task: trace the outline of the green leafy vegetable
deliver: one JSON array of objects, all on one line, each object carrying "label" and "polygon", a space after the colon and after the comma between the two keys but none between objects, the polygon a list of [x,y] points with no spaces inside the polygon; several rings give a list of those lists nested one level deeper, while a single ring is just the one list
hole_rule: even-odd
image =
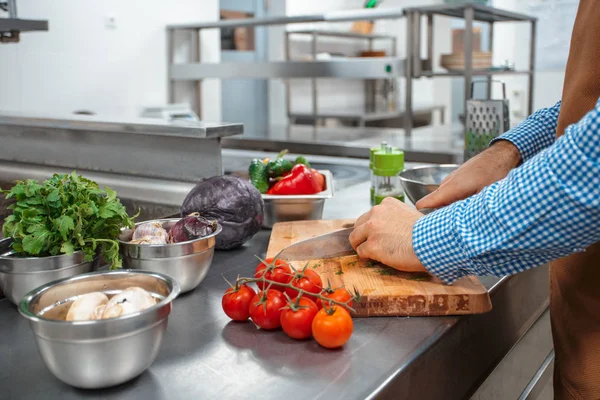
[{"label": "green leafy vegetable", "polygon": [[122,227],[132,228],[134,224],[133,219],[128,216],[124,207],[116,196],[116,192],[107,187],[104,191],[99,189],[96,183],[73,172],[69,175],[56,175],[41,184],[34,180],[18,181],[10,190],[2,191],[6,198],[16,200],[8,207],[13,212],[5,220],[2,229],[4,236],[13,238],[12,248],[18,254],[40,257],[72,253],[79,250],[84,251],[86,261],[92,261],[100,244],[105,259],[111,263],[111,269],[120,268],[122,264],[117,239]]}]

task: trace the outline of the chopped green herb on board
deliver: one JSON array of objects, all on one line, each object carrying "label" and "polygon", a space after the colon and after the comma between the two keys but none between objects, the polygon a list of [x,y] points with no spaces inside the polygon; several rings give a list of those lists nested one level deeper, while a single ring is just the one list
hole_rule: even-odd
[{"label": "chopped green herb on board", "polygon": [[399,273],[399,271],[389,268],[385,268],[383,269],[379,269],[378,268],[377,273],[384,276],[389,276],[398,275]]},{"label": "chopped green herb on board", "polygon": [[344,273],[342,269],[338,269],[335,273],[336,275],[340,275],[344,274]]},{"label": "chopped green herb on board", "polygon": [[431,276],[429,274],[423,273],[416,273],[409,277],[408,280],[421,281],[429,281],[431,280]]}]

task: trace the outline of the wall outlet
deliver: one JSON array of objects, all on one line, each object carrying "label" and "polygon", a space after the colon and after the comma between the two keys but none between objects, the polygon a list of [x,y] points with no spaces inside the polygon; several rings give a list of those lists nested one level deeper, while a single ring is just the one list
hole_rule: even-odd
[{"label": "wall outlet", "polygon": [[111,16],[106,16],[105,19],[104,24],[106,29],[116,29],[117,27],[116,22],[116,18]]},{"label": "wall outlet", "polygon": [[523,118],[525,115],[526,103],[526,99],[525,90],[513,90],[510,94],[510,104],[512,111],[513,117],[518,118]]}]

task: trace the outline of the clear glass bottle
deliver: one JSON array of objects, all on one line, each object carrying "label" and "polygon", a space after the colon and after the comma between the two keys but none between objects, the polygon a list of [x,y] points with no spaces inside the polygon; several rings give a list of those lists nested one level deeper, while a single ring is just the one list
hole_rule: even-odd
[{"label": "clear glass bottle", "polygon": [[373,154],[373,201],[374,205],[378,205],[387,197],[393,197],[404,202],[404,191],[398,174],[404,170],[404,153],[398,149],[386,145],[384,149],[380,149]]}]

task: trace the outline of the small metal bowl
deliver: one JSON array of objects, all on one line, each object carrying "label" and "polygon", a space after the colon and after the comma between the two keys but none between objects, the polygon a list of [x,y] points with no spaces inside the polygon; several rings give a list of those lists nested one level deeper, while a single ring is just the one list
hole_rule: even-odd
[{"label": "small metal bowl", "polygon": [[262,195],[264,203],[264,218],[263,227],[270,228],[276,223],[280,222],[306,220],[318,220],[322,218],[325,200],[333,197],[333,180],[331,172],[327,170],[320,170],[319,172],[324,175],[325,179],[326,191],[312,195]]},{"label": "small metal bowl", "polygon": [[400,175],[401,182],[408,197],[413,204],[434,191],[440,186],[440,184],[446,177],[460,166],[456,164],[445,164],[441,165],[429,165],[417,167],[403,171]]},{"label": "small metal bowl", "polygon": [[[122,236],[119,241],[120,249],[123,260],[123,267],[130,269],[138,269],[166,274],[176,279],[181,287],[181,294],[195,289],[200,284],[207,274],[213,259],[217,235],[221,232],[222,228],[219,223],[216,231],[211,235],[197,239],[180,243],[148,245],[131,243]],[[175,223],[180,220],[176,218],[160,219],[137,223],[136,226],[147,222]]]},{"label": "small metal bowl", "polygon": [[[49,283],[30,292],[19,302],[19,311],[23,317],[29,320],[42,360],[51,372],[60,380],[74,387],[89,389],[104,388],[121,384],[141,374],[153,363],[159,351],[172,307],[172,302],[180,292],[180,287],[174,279],[165,275],[142,271],[99,271]],[[98,291],[110,296],[132,286],[142,287],[160,301],[154,306],[140,312],[128,314],[118,318],[90,321],[65,321],[64,319],[72,301],[82,294]]]},{"label": "small metal bowl", "polygon": [[66,278],[93,271],[97,267],[98,257],[92,262],[85,261],[85,254],[81,251],[75,252],[71,255],[63,255],[44,257],[20,257],[13,252],[11,248],[12,238],[0,239],[0,291],[16,306],[26,293],[46,283],[60,279]]}]

